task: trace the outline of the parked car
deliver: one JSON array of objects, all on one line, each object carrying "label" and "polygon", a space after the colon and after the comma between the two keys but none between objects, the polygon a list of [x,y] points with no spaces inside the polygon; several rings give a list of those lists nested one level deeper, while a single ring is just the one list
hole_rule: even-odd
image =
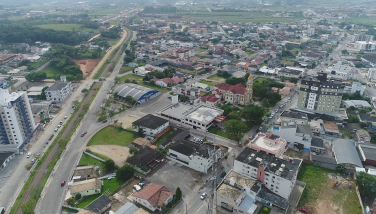
[{"label": "parked car", "polygon": [[64,116],[64,119],[67,119],[67,116]]},{"label": "parked car", "polygon": [[35,162],[35,158],[31,160],[31,164],[34,164]]},{"label": "parked car", "polygon": [[207,193],[205,193],[207,192],[203,193],[200,197],[201,200],[203,200],[207,197]]},{"label": "parked car", "polygon": [[53,131],[57,132],[58,130],[58,128],[54,128],[56,129]]},{"label": "parked car", "polygon": [[54,136],[54,134],[52,134],[49,139],[50,141]]},{"label": "parked car", "polygon": [[60,125],[63,124],[63,121],[60,121]]},{"label": "parked car", "polygon": [[62,188],[64,186],[65,186],[66,181],[64,179],[61,183]]},{"label": "parked car", "polygon": [[106,123],[108,121],[106,120],[105,120],[101,123]]},{"label": "parked car", "polygon": [[308,210],[303,208],[299,208],[299,211],[302,213],[308,214]]},{"label": "parked car", "polygon": [[277,113],[278,113],[278,109],[274,112]]},{"label": "parked car", "polygon": [[61,126],[60,123],[57,127],[58,128],[62,127]]}]

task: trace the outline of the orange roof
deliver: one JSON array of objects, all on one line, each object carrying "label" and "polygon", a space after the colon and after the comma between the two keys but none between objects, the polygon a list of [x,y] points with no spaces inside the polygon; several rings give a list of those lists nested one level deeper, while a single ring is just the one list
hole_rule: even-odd
[{"label": "orange roof", "polygon": [[148,185],[143,189],[138,192],[135,192],[132,196],[146,200],[154,207],[158,205],[158,206],[162,207],[164,203],[168,198],[169,197],[174,194],[168,191],[168,190],[165,186],[153,183],[151,183]]}]

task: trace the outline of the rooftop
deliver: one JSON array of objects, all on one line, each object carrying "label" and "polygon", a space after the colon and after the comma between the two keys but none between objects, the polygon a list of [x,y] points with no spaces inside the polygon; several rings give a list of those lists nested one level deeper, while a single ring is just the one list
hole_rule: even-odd
[{"label": "rooftop", "polygon": [[4,153],[0,153],[0,167],[5,161],[6,160],[10,157],[10,156],[14,154],[14,152],[2,152]]},{"label": "rooftop", "polygon": [[98,213],[109,204],[111,203],[111,201],[107,196],[103,195],[102,195],[96,199],[87,206],[84,208],[87,210],[94,211],[92,212]]},{"label": "rooftop", "polygon": [[220,109],[210,107],[202,106],[204,105],[199,105],[199,106],[192,110],[188,112],[187,113],[185,117],[186,119],[195,121],[206,125],[207,124],[211,123],[215,118],[216,117],[222,115],[224,111]]},{"label": "rooftop", "polygon": [[80,166],[75,169],[73,177],[74,176],[79,176],[87,178],[86,177],[96,178],[98,174],[97,175],[95,167],[94,165],[91,165],[87,166]]},{"label": "rooftop", "polygon": [[175,104],[171,104],[164,108],[158,111],[164,116],[175,118],[179,120],[182,119],[183,114],[188,111],[192,109],[193,107],[194,106],[184,104],[182,103],[179,103]]},{"label": "rooftop", "polygon": [[339,129],[335,122],[331,121],[324,121],[324,126],[327,131],[327,129],[337,131],[339,132]]},{"label": "rooftop", "polygon": [[359,157],[359,156],[355,147],[355,142],[350,140],[341,139],[337,139],[332,142],[333,148],[333,152],[334,152],[337,164],[351,164],[356,166],[361,167],[363,166]]},{"label": "rooftop", "polygon": [[71,83],[69,82],[56,82],[56,83],[52,85],[52,86],[45,90],[46,92],[50,92],[59,91],[64,88],[69,84]]},{"label": "rooftop", "polygon": [[252,139],[248,145],[251,148],[257,150],[261,150],[272,154],[276,156],[280,156],[287,144],[287,141],[286,141],[279,136],[271,133],[259,133],[254,137],[256,138]]},{"label": "rooftop", "polygon": [[276,195],[272,193],[266,188],[262,186],[260,191],[257,196],[260,198],[270,202],[274,205],[279,207],[285,210],[287,210],[290,204],[290,203],[288,200]]},{"label": "rooftop", "polygon": [[149,163],[153,161],[153,160],[161,155],[159,152],[148,147],[146,147],[140,151],[136,154],[128,159],[127,158],[127,163],[128,163],[141,169]]},{"label": "rooftop", "polygon": [[141,190],[132,194],[133,197],[135,197],[143,199],[148,201],[153,207],[157,206],[162,207],[164,203],[173,193],[169,192],[167,188],[165,186],[153,183],[151,183],[149,184]]},{"label": "rooftop", "polygon": [[311,135],[312,133],[311,128],[309,124],[297,124],[297,133],[306,134]]},{"label": "rooftop", "polygon": [[324,146],[323,139],[318,138],[314,137],[313,137],[311,141],[311,146],[320,148],[324,148]]},{"label": "rooftop", "polygon": [[264,151],[258,151],[248,147],[247,147],[237,156],[236,160],[240,162],[245,163],[252,166],[257,168],[263,164],[265,172],[268,172],[289,180],[293,179],[297,173],[302,161],[301,159],[294,159],[291,161],[289,161],[275,157],[273,154],[269,154]]},{"label": "rooftop", "polygon": [[187,140],[181,139],[179,140],[177,140],[177,142],[171,145],[169,149],[185,155],[187,156],[196,155],[206,158],[209,158],[210,156],[210,152],[208,151],[211,151],[215,149],[217,150],[221,148],[220,147],[205,143],[200,145]]},{"label": "rooftop", "polygon": [[299,112],[293,111],[283,111],[280,116],[281,117],[286,117],[290,118],[301,119],[308,120],[308,117],[306,113]]},{"label": "rooftop", "polygon": [[25,93],[27,92],[22,91],[24,92],[13,92],[10,94],[8,90],[9,89],[0,89],[0,106],[3,107],[8,107],[10,104],[10,102],[14,101]]},{"label": "rooftop", "polygon": [[102,184],[101,180],[95,179],[91,179],[87,180],[76,182],[72,184],[71,189],[70,191],[72,195],[76,193],[78,193],[84,191],[96,189],[101,189],[102,185]]},{"label": "rooftop", "polygon": [[165,119],[160,117],[155,116],[151,114],[149,114],[133,122],[132,124],[152,129],[156,129],[161,126],[167,123],[169,121]]},{"label": "rooftop", "polygon": [[358,148],[360,148],[361,152],[362,159],[365,161],[366,160],[375,160],[376,162],[376,147],[370,144],[359,144]]}]

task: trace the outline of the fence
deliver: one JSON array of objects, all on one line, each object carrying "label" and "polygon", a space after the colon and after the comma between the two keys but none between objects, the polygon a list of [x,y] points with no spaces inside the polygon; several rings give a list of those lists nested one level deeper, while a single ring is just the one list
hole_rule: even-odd
[{"label": "fence", "polygon": [[106,161],[96,156],[85,151],[82,152],[100,161],[104,162]]}]

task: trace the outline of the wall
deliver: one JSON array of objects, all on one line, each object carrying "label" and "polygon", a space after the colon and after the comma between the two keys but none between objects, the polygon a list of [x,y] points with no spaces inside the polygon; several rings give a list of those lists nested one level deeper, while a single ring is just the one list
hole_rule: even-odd
[{"label": "wall", "polygon": [[152,207],[151,205],[147,200],[132,196],[134,201],[144,206],[154,212],[156,209],[156,207]]},{"label": "wall", "polygon": [[[93,190],[83,191],[79,193],[83,196],[86,196],[96,194],[101,193],[101,189],[91,189]],[[78,193],[74,194],[75,195]]]}]

